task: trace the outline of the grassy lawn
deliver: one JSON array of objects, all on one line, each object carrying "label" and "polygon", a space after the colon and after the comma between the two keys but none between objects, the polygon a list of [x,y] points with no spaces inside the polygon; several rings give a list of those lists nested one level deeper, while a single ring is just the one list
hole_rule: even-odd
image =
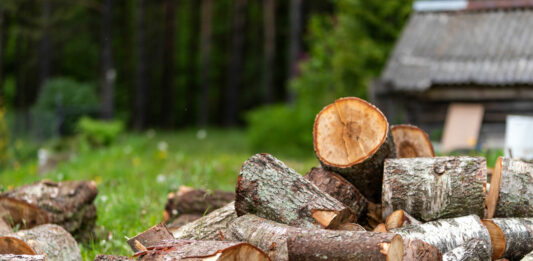
[{"label": "grassy lawn", "polygon": [[[4,190],[43,179],[58,181],[65,180],[93,180],[98,184],[99,194],[96,200],[98,215],[96,231],[98,236],[91,244],[81,245],[83,258],[91,261],[96,254],[102,253],[118,255],[131,255],[132,253],[126,242],[126,237],[131,237],[160,222],[167,194],[182,185],[208,189],[234,190],[235,183],[241,164],[255,152],[248,148],[244,132],[236,130],[229,131],[209,130],[203,139],[198,138],[197,132],[191,130],[172,133],[160,133],[152,131],[135,134],[125,134],[112,146],[80,153],[74,156],[70,161],[59,164],[57,168],[43,175],[37,175],[37,160],[32,160],[14,168],[0,173],[0,188]],[[275,152],[270,152],[301,173],[304,173],[313,166],[318,164],[311,151],[302,158],[288,157]]]}]

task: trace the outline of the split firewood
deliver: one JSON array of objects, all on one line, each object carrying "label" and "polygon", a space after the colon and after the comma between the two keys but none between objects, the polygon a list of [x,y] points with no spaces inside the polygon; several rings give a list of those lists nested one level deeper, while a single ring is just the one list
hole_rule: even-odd
[{"label": "split firewood", "polygon": [[173,234],[174,238],[179,239],[210,240],[224,240],[226,234],[227,224],[237,217],[235,210],[235,206],[234,202],[230,202],[225,206],[210,213],[199,219],[178,228],[169,228],[169,231]]},{"label": "split firewood", "polygon": [[136,252],[147,249],[145,247],[149,247],[162,244],[163,242],[168,241],[174,240],[174,237],[164,224],[161,223],[156,225],[141,233],[127,240],[127,242],[130,246],[134,252]]},{"label": "split firewood", "polygon": [[481,239],[489,246],[488,253],[492,253],[491,238],[487,229],[483,224],[478,216],[472,215],[462,217],[449,219],[443,219],[422,224],[399,228],[391,230],[391,232],[401,235],[405,239],[418,239],[428,243],[434,246],[442,253],[446,253],[449,251],[462,245],[471,239]]},{"label": "split firewood", "polygon": [[45,256],[43,255],[23,255],[5,254],[0,254],[0,261],[45,261]]},{"label": "split firewood", "polygon": [[234,201],[235,193],[217,190],[211,192],[199,189],[195,189],[187,186],[180,186],[177,192],[173,193],[169,193],[164,213],[164,218],[166,223],[172,222],[172,220],[184,214],[204,215],[209,213],[224,206],[230,202]]},{"label": "split firewood", "polygon": [[529,253],[522,258],[521,261],[533,261],[533,251]]},{"label": "split firewood", "polygon": [[332,171],[327,170],[323,168],[319,168],[313,167],[304,177],[324,192],[330,195],[351,209],[355,214],[357,221],[363,220],[366,215],[368,201],[359,191],[356,187],[345,179],[340,175]]},{"label": "split firewood", "polygon": [[389,159],[385,161],[382,204],[384,218],[388,216],[395,210],[400,209],[404,210],[420,221],[430,221],[445,218],[459,217],[472,214],[484,216],[485,207],[486,161],[484,157],[472,157],[462,156],[457,157],[410,158],[396,159]]},{"label": "split firewood", "polygon": [[178,260],[216,261],[237,260],[264,261],[270,261],[267,255],[251,244],[240,242],[216,241],[198,241],[184,240],[182,241],[178,240],[170,244],[148,248],[147,250],[139,252],[134,255],[139,261],[155,261]]},{"label": "split firewood", "polygon": [[54,224],[45,224],[26,230],[21,230],[15,233],[7,234],[0,236],[0,254],[33,255],[45,255],[47,261],[66,261],[70,260],[74,261],[81,260],[80,250],[75,240],[66,230],[59,226]]},{"label": "split firewood", "polygon": [[95,261],[132,261],[135,260],[128,257],[121,256],[103,255],[97,255],[94,260]]},{"label": "split firewood", "polygon": [[488,254],[488,247],[486,242],[480,239],[471,239],[464,244],[444,254],[442,258],[443,261],[490,261],[492,256]]},{"label": "split firewood", "polygon": [[389,230],[405,226],[422,224],[422,223],[411,216],[406,212],[402,210],[397,210],[393,212],[387,217],[387,218],[385,222],[386,229]]},{"label": "split firewood", "polygon": [[490,234],[492,242],[492,259],[505,258],[513,260],[519,259],[533,250],[533,218],[496,218],[494,219],[485,219],[483,222],[487,228]]},{"label": "split firewood", "polygon": [[181,215],[180,215],[168,223],[167,222],[167,227],[170,229],[176,229],[182,226],[192,222],[203,217],[203,214],[183,214]]},{"label": "split firewood", "polygon": [[385,224],[382,223],[378,225],[373,229],[373,232],[387,233],[388,231]]},{"label": "split firewood", "polygon": [[3,216],[4,220],[12,225],[19,225],[23,228],[31,228],[38,225],[49,223],[57,224],[63,227],[77,239],[82,241],[90,239],[92,235],[97,213],[96,208],[93,202],[97,194],[97,189],[94,182],[82,181],[69,181],[56,183],[56,182],[45,180],[36,183],[20,187],[10,191],[0,194],[0,208],[5,210],[8,216]]},{"label": "split firewood", "polygon": [[298,227],[315,228],[335,228],[341,224],[353,222],[355,218],[351,209],[318,188],[295,171],[274,157],[268,154],[256,154],[246,161],[242,166],[236,186],[236,193],[235,210],[239,216],[249,213],[274,221]]},{"label": "split firewood", "polygon": [[347,224],[343,224],[337,227],[336,230],[356,231],[366,231],[366,229],[362,226],[356,223],[345,223]]},{"label": "split firewood", "polygon": [[499,157],[496,163],[491,180],[489,192],[486,201],[488,218],[497,217],[533,217],[533,204],[530,204],[530,201],[533,196],[533,163],[529,163],[522,161],[509,158]]},{"label": "split firewood", "polygon": [[433,146],[426,132],[419,128],[415,126],[406,124],[401,124],[399,125],[393,125],[391,128],[391,132],[394,142],[396,150],[396,154],[398,158],[428,157],[435,157]]},{"label": "split firewood", "polygon": [[318,113],[314,122],[313,137],[315,153],[322,166],[339,173],[358,188],[361,193],[369,200],[375,203],[379,203],[381,198],[383,163],[386,158],[396,158],[394,143],[389,130],[389,124],[386,118],[380,110],[371,104],[361,99],[353,97],[339,99],[327,106]]}]

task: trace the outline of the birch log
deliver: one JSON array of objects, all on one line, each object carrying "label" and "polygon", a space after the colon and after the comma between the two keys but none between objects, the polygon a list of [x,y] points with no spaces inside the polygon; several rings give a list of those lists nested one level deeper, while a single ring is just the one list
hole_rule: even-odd
[{"label": "birch log", "polygon": [[494,259],[503,258],[507,258],[512,260],[519,259],[533,250],[533,218],[497,218],[493,219],[485,219],[483,222],[487,228],[491,236],[492,244],[492,256]]},{"label": "birch log", "polygon": [[353,222],[355,217],[351,210],[333,197],[323,192],[309,181],[277,159],[268,154],[256,154],[246,161],[242,166],[237,182],[235,208],[238,216],[250,213],[274,221],[294,226],[310,228],[334,228],[342,224]]},{"label": "birch log", "polygon": [[496,163],[492,177],[489,191],[486,202],[487,206],[487,218],[498,217],[533,217],[533,206],[530,202],[533,197],[533,163],[529,163],[522,161],[509,158],[499,157]]},{"label": "birch log", "polygon": [[384,173],[382,205],[384,218],[391,214],[394,210],[402,209],[410,214],[415,218],[422,221],[430,221],[445,218],[451,218],[473,214],[484,216],[485,207],[486,165],[486,158],[461,156],[457,157],[409,158],[386,160]]},{"label": "birch log", "polygon": [[173,236],[164,224],[161,223],[156,225],[141,233],[127,240],[128,244],[134,252],[137,252],[146,249],[146,247],[150,247],[164,243],[165,241],[169,241],[174,240]]},{"label": "birch log", "polygon": [[169,231],[173,234],[174,238],[179,239],[209,240],[223,240],[225,236],[228,223],[237,217],[234,206],[235,206],[234,202],[230,202],[225,206],[212,212],[209,214],[199,219],[178,228],[169,228]]},{"label": "birch log", "polygon": [[[483,224],[478,216],[472,215],[462,217],[449,219],[444,219],[430,222],[419,225],[404,227],[391,230],[390,232],[401,235],[407,239],[418,239],[426,242],[436,247],[441,253],[445,253],[465,243],[471,239],[477,238],[483,240],[488,246],[491,246],[491,238],[487,229]],[[490,247],[488,250],[489,256],[492,252],[492,248]]]},{"label": "birch log", "polygon": [[391,128],[391,132],[394,142],[396,150],[396,154],[398,158],[426,157],[434,157],[435,155],[432,144],[426,132],[419,128],[415,126],[406,124],[402,124],[398,125],[393,125]]},{"label": "birch log", "polygon": [[323,167],[339,173],[358,188],[361,193],[369,200],[375,203],[379,203],[381,199],[383,168],[383,163],[386,158],[396,158],[394,143],[389,130],[389,123],[381,111],[373,105],[359,98],[349,97],[339,99],[322,109],[316,117],[313,132],[313,137],[315,154]]},{"label": "birch log", "polygon": [[402,210],[397,210],[393,212],[387,217],[387,218],[385,222],[386,229],[389,230],[405,226],[422,224],[422,223],[411,216],[406,212]]},{"label": "birch log", "polygon": [[464,244],[444,254],[442,260],[445,261],[488,261],[492,260],[488,250],[489,247],[486,242],[480,239],[472,239]]},{"label": "birch log", "polygon": [[45,261],[45,256],[43,255],[22,255],[4,254],[0,254],[0,261]]}]

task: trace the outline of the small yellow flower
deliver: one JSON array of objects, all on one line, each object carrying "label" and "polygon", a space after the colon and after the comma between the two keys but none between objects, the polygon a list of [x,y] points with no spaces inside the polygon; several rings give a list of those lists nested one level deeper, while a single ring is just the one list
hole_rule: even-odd
[{"label": "small yellow flower", "polygon": [[12,190],[14,187],[15,186],[11,184],[7,186],[7,190]]},{"label": "small yellow flower", "polygon": [[140,165],[141,161],[142,160],[138,157],[134,157],[132,160],[132,163],[134,167],[136,167]]},{"label": "small yellow flower", "polygon": [[162,150],[158,151],[157,156],[157,158],[163,160],[161,159],[166,159],[167,157],[167,151],[160,151]]},{"label": "small yellow flower", "polygon": [[98,185],[102,183],[102,177],[100,176],[96,176],[93,181]]}]

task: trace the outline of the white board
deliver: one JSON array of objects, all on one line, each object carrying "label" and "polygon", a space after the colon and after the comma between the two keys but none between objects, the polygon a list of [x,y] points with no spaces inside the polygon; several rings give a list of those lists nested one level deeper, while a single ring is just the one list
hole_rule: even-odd
[{"label": "white board", "polygon": [[479,104],[469,104],[453,103],[449,105],[446,117],[442,141],[442,151],[447,152],[458,149],[474,149],[477,145],[479,133],[483,119],[484,109],[483,105]]},{"label": "white board", "polygon": [[508,115],[506,119],[505,147],[505,156],[508,157],[518,158],[526,160],[530,160],[533,159],[533,138],[532,140],[531,135],[533,128],[533,117],[527,116],[512,115]]}]

